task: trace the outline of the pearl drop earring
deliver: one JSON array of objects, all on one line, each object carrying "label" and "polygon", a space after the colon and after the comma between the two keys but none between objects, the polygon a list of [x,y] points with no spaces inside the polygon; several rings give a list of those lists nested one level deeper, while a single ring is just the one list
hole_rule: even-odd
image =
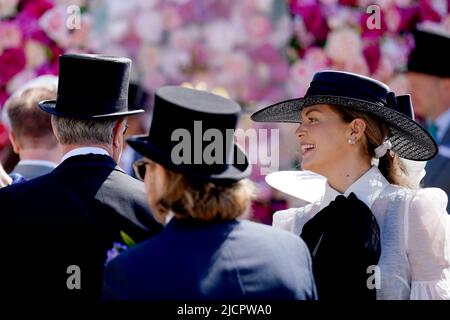
[{"label": "pearl drop earring", "polygon": [[350,137],[348,140],[348,143],[353,145],[354,143],[355,145],[355,141],[353,141]]}]

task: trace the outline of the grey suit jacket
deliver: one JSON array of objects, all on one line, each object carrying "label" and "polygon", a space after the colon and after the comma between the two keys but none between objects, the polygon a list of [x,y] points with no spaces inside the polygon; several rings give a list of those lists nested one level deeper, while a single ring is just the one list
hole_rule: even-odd
[{"label": "grey suit jacket", "polygon": [[36,164],[19,164],[13,169],[12,173],[17,173],[21,175],[27,179],[28,180],[44,175],[51,172],[54,168],[48,166]]},{"label": "grey suit jacket", "polygon": [[[425,187],[437,187],[443,189],[449,196],[450,190],[450,157],[442,151],[442,147],[450,149],[450,128],[448,128],[441,141],[439,147],[441,152],[432,160],[427,163],[426,170],[426,174],[423,181]],[[449,204],[447,204],[447,212],[449,212],[450,208]]]}]

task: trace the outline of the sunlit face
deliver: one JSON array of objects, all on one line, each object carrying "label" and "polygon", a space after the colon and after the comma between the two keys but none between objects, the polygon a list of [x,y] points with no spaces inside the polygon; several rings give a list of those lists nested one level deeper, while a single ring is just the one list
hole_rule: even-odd
[{"label": "sunlit face", "polygon": [[303,109],[301,113],[301,123],[296,132],[300,142],[302,157],[301,167],[305,170],[309,170],[326,176],[326,173],[334,168],[341,157],[342,153],[349,149],[348,139],[350,127],[349,124],[344,122],[338,113],[334,111],[333,107],[326,105],[314,105]]},{"label": "sunlit face", "polygon": [[413,72],[409,72],[407,76],[409,84],[414,107],[416,114],[424,118],[430,118],[434,119],[439,113],[440,101],[439,82],[439,78],[429,75],[418,73]]}]

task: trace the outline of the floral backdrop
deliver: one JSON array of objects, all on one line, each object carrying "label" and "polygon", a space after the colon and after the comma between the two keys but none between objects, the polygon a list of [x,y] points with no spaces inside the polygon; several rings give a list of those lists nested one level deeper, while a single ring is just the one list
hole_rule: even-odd
[{"label": "floral backdrop", "polygon": [[[292,18],[292,35],[288,57],[291,63],[288,87],[290,96],[298,96],[303,95],[314,72],[326,68],[349,71],[367,75],[389,84],[396,91],[403,94],[407,91],[405,80],[400,73],[406,70],[408,55],[414,44],[411,32],[419,23],[425,28],[439,30],[450,33],[450,1],[444,0],[290,0],[288,5]],[[370,23],[373,12],[367,13],[367,7],[376,4],[380,10],[380,16],[379,28],[371,29]]]},{"label": "floral backdrop", "polygon": [[[450,32],[450,0],[172,0],[0,0],[0,106],[19,86],[38,75],[58,73],[58,56],[65,52],[87,52],[126,56],[133,59],[133,81],[138,82],[150,93],[163,84],[179,84],[212,91],[233,98],[250,110],[279,100],[303,95],[315,71],[326,69],[344,70],[371,76],[389,84],[397,93],[407,93],[407,84],[402,73],[405,69],[408,55],[414,44],[411,33],[418,23],[434,29]],[[282,131],[280,146],[285,151],[281,160],[281,168],[289,167],[295,158],[297,145],[284,140]],[[367,12],[368,6],[376,4],[379,11],[379,28],[371,29],[367,22],[373,18],[373,12]],[[8,141],[6,129],[0,124],[0,150]],[[270,212],[281,203],[261,203],[260,212]],[[261,187],[264,198],[269,199],[271,190]],[[247,120],[245,125],[252,127],[266,125],[253,123]]]}]

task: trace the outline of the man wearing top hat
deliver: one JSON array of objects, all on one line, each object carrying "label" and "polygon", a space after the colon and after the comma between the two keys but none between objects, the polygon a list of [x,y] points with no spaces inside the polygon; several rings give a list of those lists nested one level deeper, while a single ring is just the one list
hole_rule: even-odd
[{"label": "man wearing top hat", "polygon": [[56,136],[62,146],[64,156],[60,165],[48,174],[20,184],[10,186],[0,190],[0,210],[2,217],[2,262],[3,288],[9,296],[38,299],[63,298],[97,299],[100,295],[103,269],[110,249],[118,242],[130,245],[157,233],[161,227],[153,218],[147,207],[143,183],[128,176],[117,164],[120,159],[123,145],[123,135],[126,129],[126,117],[144,111],[140,110],[129,111],[127,100],[131,63],[129,59],[103,56],[70,54],[59,56],[59,82],[57,99],[40,102],[39,107],[52,115],[52,125]]},{"label": "man wearing top hat", "polygon": [[[425,187],[438,187],[444,190],[448,195],[450,192],[450,60],[450,34],[426,31],[422,28],[414,33],[415,39],[415,47],[411,54],[408,69],[408,74],[414,106],[416,113],[424,119],[424,125],[439,145],[439,152],[437,157],[429,161],[426,168],[427,173],[423,181]],[[450,207],[447,204],[447,212]]]}]

